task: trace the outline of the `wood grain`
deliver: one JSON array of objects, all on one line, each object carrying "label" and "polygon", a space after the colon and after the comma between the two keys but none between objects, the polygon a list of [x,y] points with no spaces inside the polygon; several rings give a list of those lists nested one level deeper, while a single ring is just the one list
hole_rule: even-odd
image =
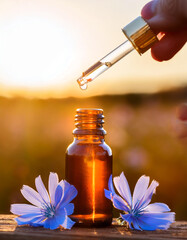
[{"label": "wood grain", "polygon": [[116,225],[115,218],[111,227],[101,228],[82,228],[74,227],[70,230],[59,230],[61,229],[53,230],[48,230],[41,227],[37,228],[26,226],[18,226],[14,220],[14,215],[0,215],[0,240],[53,240],[64,240],[64,239],[68,240],[72,239],[73,240],[86,240],[84,239],[93,240],[103,240],[107,239],[112,240],[118,239],[145,240],[151,239],[152,240],[175,239],[187,239],[187,222],[181,222],[183,221],[175,222],[168,230],[146,231],[128,231],[125,227]]}]

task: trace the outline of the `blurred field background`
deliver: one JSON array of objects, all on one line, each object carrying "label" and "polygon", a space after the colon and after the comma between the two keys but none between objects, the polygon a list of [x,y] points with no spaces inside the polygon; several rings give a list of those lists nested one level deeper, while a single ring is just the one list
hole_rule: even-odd
[{"label": "blurred field background", "polygon": [[113,174],[118,175],[123,170],[128,179],[132,190],[138,178],[143,174],[149,175],[151,180],[155,179],[161,184],[157,189],[157,193],[153,198],[153,202],[159,201],[167,203],[172,210],[176,212],[176,219],[181,220],[187,219],[187,182],[186,178],[187,170],[187,144],[178,139],[175,132],[176,116],[176,107],[181,103],[187,101],[187,89],[179,90],[151,95],[145,95],[137,94],[93,97],[81,99],[75,98],[39,100],[37,99],[30,100],[22,98],[0,98],[0,213],[9,213],[10,204],[25,202],[20,192],[22,185],[25,184],[34,187],[34,178],[40,174],[47,186],[48,175],[50,171],[57,172],[61,180],[65,175],[64,169],[65,151],[67,147],[73,140],[72,131],[74,128],[74,117],[76,108],[85,107],[92,107],[104,109],[105,121],[104,127],[107,132],[106,141],[112,148],[114,157],[113,166]]}]

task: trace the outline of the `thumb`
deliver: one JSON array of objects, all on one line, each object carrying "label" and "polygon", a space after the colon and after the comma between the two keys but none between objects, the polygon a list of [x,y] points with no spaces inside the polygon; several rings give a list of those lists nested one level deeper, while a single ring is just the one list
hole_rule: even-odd
[{"label": "thumb", "polygon": [[187,0],[153,0],[144,6],[141,13],[143,18],[148,20],[147,21],[151,27],[155,32],[168,31],[176,31],[187,26]]}]

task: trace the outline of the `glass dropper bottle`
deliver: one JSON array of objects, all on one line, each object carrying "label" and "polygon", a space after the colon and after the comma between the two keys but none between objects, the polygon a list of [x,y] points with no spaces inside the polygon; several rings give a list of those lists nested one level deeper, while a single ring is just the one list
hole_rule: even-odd
[{"label": "glass dropper bottle", "polygon": [[77,81],[81,89],[83,90],[87,89],[87,87],[88,83],[92,81],[98,76],[115,64],[117,62],[128,54],[135,49],[137,50],[140,55],[142,54],[152,47],[154,43],[158,41],[157,37],[153,32],[150,27],[144,19],[140,16],[134,20],[124,27],[122,30],[128,40],[127,40],[112,51],[84,72],[83,71],[82,75]]}]

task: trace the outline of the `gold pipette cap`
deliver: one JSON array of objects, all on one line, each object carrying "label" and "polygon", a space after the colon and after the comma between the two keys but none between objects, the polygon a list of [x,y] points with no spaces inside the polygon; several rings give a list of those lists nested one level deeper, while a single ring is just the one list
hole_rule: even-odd
[{"label": "gold pipette cap", "polygon": [[140,55],[142,54],[152,47],[154,43],[158,41],[158,39],[156,35],[153,32],[150,27],[144,19],[140,16],[138,17],[127,25],[122,29],[123,32],[126,36],[131,42]]}]

